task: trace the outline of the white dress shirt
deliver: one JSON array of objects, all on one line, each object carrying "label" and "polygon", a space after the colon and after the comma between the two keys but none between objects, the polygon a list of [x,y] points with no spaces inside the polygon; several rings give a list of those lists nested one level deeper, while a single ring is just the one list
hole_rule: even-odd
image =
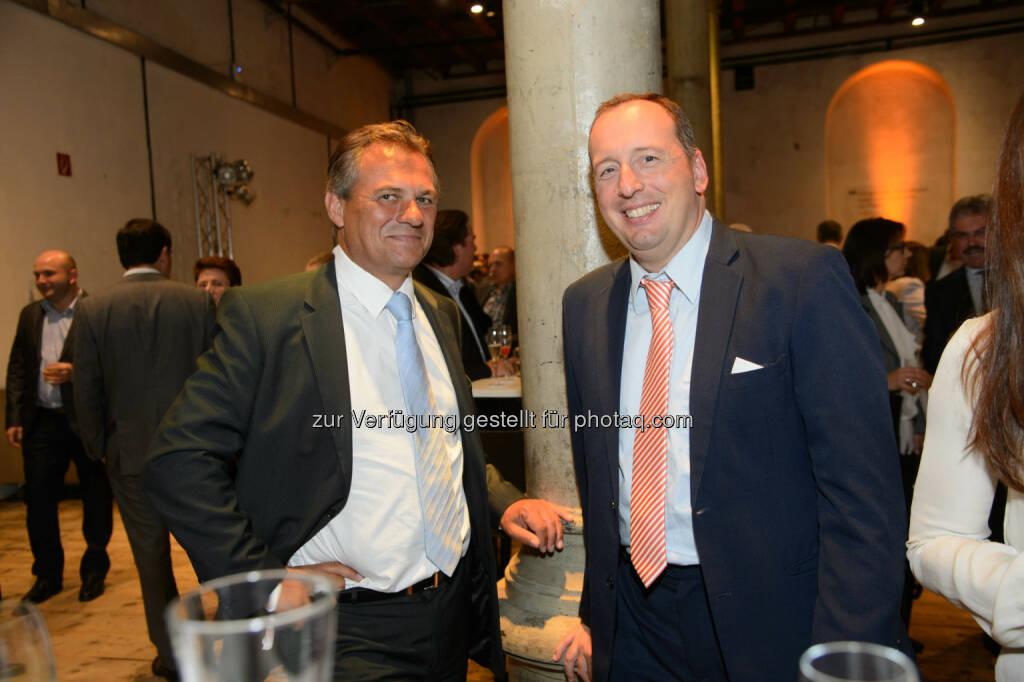
[{"label": "white dress shirt", "polygon": [[[385,592],[396,592],[434,574],[439,569],[425,557],[424,532],[415,461],[416,436],[401,423],[358,427],[352,422],[353,468],[350,492],[343,510],[291,557],[287,564],[294,566],[337,561],[354,569],[365,578],[358,582],[346,580],[346,588],[357,586]],[[388,415],[390,411],[406,411],[398,370],[395,343],[397,321],[385,307],[394,292],[391,288],[353,262],[339,246],[334,249],[340,305],[342,309],[352,414]],[[445,433],[445,443],[455,481],[462,481],[463,457],[456,397],[440,345],[415,295],[412,279],[408,276],[399,289],[413,301],[413,324],[439,413],[453,419],[454,431]],[[468,547],[470,524],[464,493],[459,485],[463,521],[459,531],[464,554]]]},{"label": "white dress shirt", "polygon": [[1005,512],[1004,532],[1006,543],[989,542],[988,519],[998,478],[987,467],[981,454],[967,445],[975,402],[960,379],[964,359],[977,335],[990,324],[991,314],[967,320],[949,341],[939,363],[930,392],[925,443],[913,501],[907,554],[913,573],[924,586],[970,612],[985,631],[1005,647],[995,666],[995,679],[1000,682],[1024,680],[1024,557],[1020,552],[1024,545],[1024,495],[1010,487]]},{"label": "white dress shirt", "polygon": [[[658,280],[667,275],[674,283],[670,298],[670,316],[674,333],[669,382],[668,415],[688,415],[692,359],[694,350],[701,283],[712,230],[712,219],[706,210],[697,230],[661,273],[648,273],[630,257],[631,281],[624,342],[620,395],[620,415],[631,419],[639,413],[645,366],[653,330],[646,292],[639,284],[647,274]],[[668,564],[690,565],[699,563],[692,526],[692,503],[690,497],[690,433],[684,424],[668,430],[668,448],[666,506],[666,543]],[[619,435],[619,529],[622,544],[629,544],[630,500],[635,428],[620,428]]]},{"label": "white dress shirt", "polygon": [[980,268],[971,268],[965,266],[965,271],[974,309],[977,314],[985,312],[983,304],[984,299],[983,295],[984,281],[984,270]]},{"label": "white dress shirt", "polygon": [[44,313],[41,338],[39,369],[37,388],[37,404],[48,409],[63,409],[63,401],[60,390],[60,386],[48,383],[44,378],[43,373],[46,367],[59,361],[72,321],[75,306],[81,296],[80,292],[63,312],[57,311],[48,300],[43,299],[42,306]]}]

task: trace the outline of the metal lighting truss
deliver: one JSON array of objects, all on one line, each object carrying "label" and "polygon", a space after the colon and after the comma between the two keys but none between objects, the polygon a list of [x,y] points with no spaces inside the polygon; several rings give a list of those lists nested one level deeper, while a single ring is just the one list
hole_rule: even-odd
[{"label": "metal lighting truss", "polygon": [[199,257],[214,256],[233,258],[233,250],[231,226],[230,198],[236,198],[248,205],[255,199],[245,183],[253,177],[253,172],[247,160],[227,162],[222,158],[211,154],[207,156],[191,155],[191,164],[198,251]]}]

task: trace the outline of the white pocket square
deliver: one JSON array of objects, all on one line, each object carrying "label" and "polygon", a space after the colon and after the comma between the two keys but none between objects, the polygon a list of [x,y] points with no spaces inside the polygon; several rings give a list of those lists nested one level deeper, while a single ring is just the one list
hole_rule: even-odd
[{"label": "white pocket square", "polygon": [[737,356],[735,359],[731,372],[733,374],[738,374],[763,369],[763,365],[755,363]]}]

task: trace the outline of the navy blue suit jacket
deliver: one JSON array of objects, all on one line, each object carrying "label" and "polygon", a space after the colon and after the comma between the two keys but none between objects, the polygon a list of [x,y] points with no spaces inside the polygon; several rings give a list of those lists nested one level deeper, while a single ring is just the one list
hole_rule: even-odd
[{"label": "navy blue suit jacket", "polygon": [[[690,484],[695,538],[715,628],[731,682],[796,679],[799,654],[814,642],[851,639],[873,641],[908,650],[905,630],[899,616],[906,525],[899,469],[878,336],[863,309],[840,251],[798,240],[737,233],[716,221],[703,273],[691,378]],[[617,412],[630,273],[628,263],[621,259],[591,273],[567,288],[563,302],[563,331],[569,414]],[[618,558],[618,431],[594,428],[571,434],[583,515],[587,554],[580,617],[592,629],[595,680],[607,679],[615,624],[615,575]],[[733,375],[732,366],[737,356],[764,366],[760,369]]]}]

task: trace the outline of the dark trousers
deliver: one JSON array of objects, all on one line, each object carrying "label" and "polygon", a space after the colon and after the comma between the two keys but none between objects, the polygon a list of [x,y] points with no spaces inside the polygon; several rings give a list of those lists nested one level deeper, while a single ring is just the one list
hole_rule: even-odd
[{"label": "dark trousers", "polygon": [[668,566],[651,587],[645,589],[624,551],[620,556],[616,579],[616,625],[611,663],[611,680],[682,680],[688,682],[724,682],[728,679],[712,621],[700,566]]},{"label": "dark trousers", "polygon": [[410,595],[395,596],[385,600],[362,603],[349,603],[339,600],[334,680],[397,680],[461,681],[467,678],[469,624],[474,617],[471,613],[469,569],[464,558],[452,580],[436,588]]},{"label": "dark trousers", "polygon": [[106,576],[110,566],[106,548],[112,533],[112,501],[111,490],[103,464],[88,458],[79,439],[71,429],[63,412],[38,407],[31,426],[23,437],[22,449],[26,486],[27,527],[33,558],[32,573],[42,579],[59,584],[63,583],[64,555],[60,536],[58,506],[63,494],[65,475],[72,461],[76,466],[83,503],[82,532],[88,546],[79,565],[80,578],[91,575]]},{"label": "dark trousers", "polygon": [[173,665],[172,651],[164,617],[166,606],[178,594],[171,562],[169,532],[163,520],[144,493],[140,475],[123,475],[116,464],[107,468],[111,484],[138,571],[149,638],[156,648],[159,655],[169,665]]}]

